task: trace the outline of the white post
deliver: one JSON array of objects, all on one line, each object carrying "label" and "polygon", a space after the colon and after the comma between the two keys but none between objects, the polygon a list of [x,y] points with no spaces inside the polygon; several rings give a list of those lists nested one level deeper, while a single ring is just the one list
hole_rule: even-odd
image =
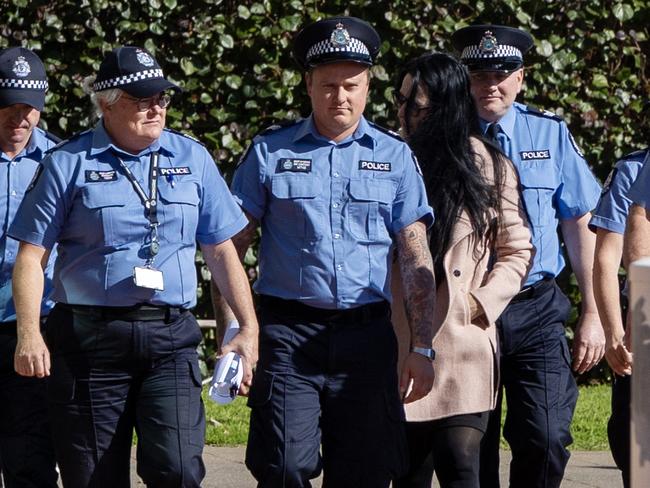
[{"label": "white post", "polygon": [[646,257],[631,263],[629,274],[631,297],[630,303],[632,314],[632,348],[634,359],[632,382],[631,431],[631,488],[646,488],[650,486],[650,257]]}]

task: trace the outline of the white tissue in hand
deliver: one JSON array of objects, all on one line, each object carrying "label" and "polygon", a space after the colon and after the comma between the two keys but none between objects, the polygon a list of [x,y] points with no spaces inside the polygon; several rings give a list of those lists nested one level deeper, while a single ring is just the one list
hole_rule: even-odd
[{"label": "white tissue in hand", "polygon": [[[210,384],[209,392],[209,397],[215,402],[221,404],[227,404],[233,401],[236,397],[240,387],[243,377],[243,360],[238,354],[231,352],[219,359],[215,367],[214,375]],[[224,345],[228,343],[239,332],[239,324],[235,321],[231,321],[224,335]]]}]

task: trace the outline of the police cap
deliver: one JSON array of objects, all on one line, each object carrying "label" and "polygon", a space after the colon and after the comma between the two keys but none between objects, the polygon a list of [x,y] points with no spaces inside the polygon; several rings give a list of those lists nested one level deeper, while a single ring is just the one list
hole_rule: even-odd
[{"label": "police cap", "polygon": [[461,53],[460,58],[470,71],[489,71],[510,72],[520,68],[524,65],[523,56],[533,45],[533,39],[527,32],[514,28],[496,25],[472,25],[456,31],[452,36],[451,40],[455,49]]},{"label": "police cap", "polygon": [[167,89],[181,90],[178,86],[166,79],[160,66],[153,56],[145,49],[132,46],[124,46],[114,49],[106,55],[100,66],[99,71],[92,87],[95,92],[111,89],[118,88],[137,98],[145,98],[153,96]]},{"label": "police cap", "polygon": [[295,38],[294,47],[294,57],[300,66],[306,70],[321,64],[343,61],[351,61],[371,66],[379,51],[381,40],[378,34],[372,26],[363,20],[353,17],[336,17],[318,21],[311,24],[302,29]]},{"label": "police cap", "polygon": [[45,102],[45,96],[48,86],[45,68],[39,57],[29,49],[21,47],[13,47],[0,50],[0,109],[15,104],[26,104],[41,112]]}]

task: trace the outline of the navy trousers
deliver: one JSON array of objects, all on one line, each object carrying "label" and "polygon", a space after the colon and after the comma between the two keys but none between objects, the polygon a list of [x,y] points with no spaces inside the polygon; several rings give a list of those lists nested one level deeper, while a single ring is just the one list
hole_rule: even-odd
[{"label": "navy trousers", "polygon": [[196,349],[201,339],[200,329],[194,317],[188,311],[175,313],[162,320],[122,320],[89,308],[80,314],[58,304],[49,316],[47,337],[52,359],[52,367],[48,391],[56,454],[65,487],[129,487],[130,456],[134,427],[137,433],[137,472],[148,487],[199,487],[206,471],[201,458],[205,431],[205,419],[201,396],[201,380]]},{"label": "navy trousers", "polygon": [[291,488],[311,486],[310,481],[323,471],[323,486],[327,488],[377,488],[388,487],[392,479],[402,475],[406,467],[407,450],[403,428],[404,415],[398,391],[396,363],[397,357],[397,342],[390,320],[390,308],[387,303],[375,304],[350,311],[321,310],[295,302],[261,296],[260,356],[249,399],[251,415],[246,464],[261,487]]},{"label": "navy trousers", "polygon": [[16,345],[16,323],[0,323],[0,460],[6,488],[56,488],[58,475],[55,469],[55,461],[48,417],[46,395],[46,383],[44,379],[22,377],[15,372],[13,364]]},{"label": "navy trousers", "polygon": [[[505,390],[507,405],[507,414],[504,426],[504,436],[512,450],[512,461],[510,467],[510,486],[514,488],[548,488],[559,487],[570,455],[566,447],[572,442],[570,427],[577,399],[578,392],[571,368],[571,359],[565,335],[565,325],[570,309],[570,302],[553,280],[547,280],[537,285],[531,295],[513,300],[497,322],[501,346],[501,382]],[[499,487],[498,465],[501,408],[500,404],[492,413],[488,428],[481,447],[481,488]]]}]

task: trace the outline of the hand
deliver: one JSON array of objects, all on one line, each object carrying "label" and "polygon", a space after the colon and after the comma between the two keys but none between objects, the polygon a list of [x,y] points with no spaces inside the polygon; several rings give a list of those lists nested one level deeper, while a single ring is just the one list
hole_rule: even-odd
[{"label": "hand", "polygon": [[[422,398],[431,391],[435,377],[433,365],[432,361],[420,354],[411,352],[407,357],[402,369],[400,380],[400,396],[405,404],[418,400]],[[412,380],[412,388],[407,397],[405,396]]]},{"label": "hand", "polygon": [[14,367],[17,373],[23,376],[43,378],[50,375],[50,354],[40,333],[40,331],[24,339],[19,339],[17,343],[14,359]]},{"label": "hand", "polygon": [[585,373],[595,366],[602,359],[605,349],[605,339],[604,332],[598,314],[594,312],[582,313],[577,325],[573,343],[573,369],[579,374]]},{"label": "hand", "polygon": [[620,334],[613,334],[607,337],[605,349],[605,357],[609,365],[614,372],[620,376],[631,375],[632,371],[633,355],[630,353],[626,344],[628,336],[623,336]]},{"label": "hand", "polygon": [[244,370],[242,381],[239,392],[240,395],[247,396],[252,383],[253,375],[252,371],[258,359],[258,334],[256,329],[252,332],[245,328],[239,331],[230,341],[230,342],[222,347],[219,352],[220,357],[230,352],[234,352],[242,357],[242,361]]}]

